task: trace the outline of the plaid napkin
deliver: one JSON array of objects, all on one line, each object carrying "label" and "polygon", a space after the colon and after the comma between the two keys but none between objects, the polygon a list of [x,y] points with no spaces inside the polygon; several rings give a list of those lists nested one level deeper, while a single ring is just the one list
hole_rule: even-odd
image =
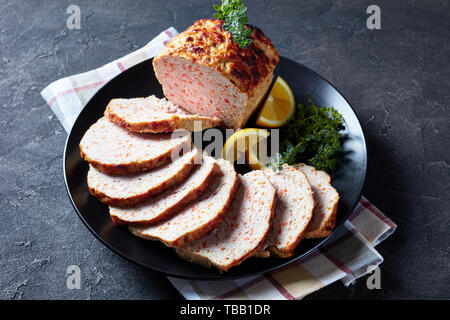
[{"label": "plaid napkin", "polygon": [[[225,281],[196,281],[168,278],[186,299],[299,299],[331,283],[340,280],[347,286],[358,278],[370,272],[384,260],[374,247],[394,232],[396,225],[366,199],[362,197],[356,208],[335,239],[306,257],[274,272],[254,277],[237,280]],[[67,132],[69,132],[78,114],[99,88],[120,73],[133,66],[158,54],[169,40],[178,33],[173,27],[164,31],[142,48],[125,56],[94,70],[60,79],[47,86],[40,94],[44,98]]]}]

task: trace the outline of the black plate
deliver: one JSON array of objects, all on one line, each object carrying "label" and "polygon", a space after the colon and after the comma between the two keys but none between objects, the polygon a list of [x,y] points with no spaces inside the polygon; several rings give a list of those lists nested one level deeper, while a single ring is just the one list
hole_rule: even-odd
[{"label": "black plate", "polygon": [[80,113],[67,139],[64,160],[64,175],[69,196],[78,215],[90,231],[111,250],[133,262],[175,277],[206,280],[239,278],[267,272],[281,267],[308,254],[336,234],[348,218],[360,197],[365,178],[367,159],[365,139],[359,122],[349,103],[333,86],[320,76],[306,67],[289,59],[281,58],[276,70],[276,74],[282,76],[292,88],[296,101],[307,101],[307,94],[311,93],[316,105],[333,106],[342,114],[345,122],[345,138],[343,146],[342,165],[333,175],[332,183],[341,196],[337,218],[336,228],[328,238],[315,240],[303,240],[297,248],[294,256],[288,259],[271,258],[267,259],[248,259],[240,265],[223,274],[214,269],[208,269],[185,261],[178,257],[173,250],[157,242],[143,240],[134,236],[123,227],[115,227],[110,219],[107,206],[89,194],[86,180],[88,164],[81,159],[78,145],[86,130],[102,116],[108,102],[113,98],[127,98],[147,96],[153,94],[163,98],[162,89],[154,74],[151,60],[145,61],[122,73],[101,88]]}]

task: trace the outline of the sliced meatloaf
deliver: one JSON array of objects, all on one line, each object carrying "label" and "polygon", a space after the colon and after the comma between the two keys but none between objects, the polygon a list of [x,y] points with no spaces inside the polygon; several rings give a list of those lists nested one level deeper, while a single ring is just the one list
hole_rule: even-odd
[{"label": "sliced meatloaf", "polygon": [[159,81],[162,85],[166,97],[171,101],[192,113],[222,119],[226,127],[237,128],[242,128],[261,102],[273,79],[273,71],[279,60],[278,52],[267,37],[258,29],[250,25],[246,27],[252,30],[252,43],[246,49],[241,49],[238,44],[233,42],[231,34],[223,28],[224,22],[216,19],[203,19],[196,22],[185,31],[176,36],[153,61],[154,70]]},{"label": "sliced meatloaf", "polygon": [[144,171],[161,165],[170,161],[173,155],[178,154],[178,151],[190,145],[190,135],[154,134],[143,134],[131,132],[113,123],[106,117],[102,117],[87,130],[80,143],[81,156],[99,171],[111,174],[124,174]]},{"label": "sliced meatloaf", "polygon": [[177,129],[185,129],[189,131],[198,131],[213,127],[220,126],[221,120],[214,117],[207,117],[189,113],[180,107],[164,99],[158,99],[154,95],[144,98],[122,99],[115,99],[111,100],[106,109],[105,114],[110,120],[123,127],[131,131],[138,132],[148,132],[152,133],[171,132]]},{"label": "sliced meatloaf", "polygon": [[125,208],[115,207],[110,207],[109,211],[112,219],[115,224],[123,224],[146,225],[157,223],[169,218],[174,214],[178,212],[188,204],[195,200],[203,194],[213,180],[219,169],[215,159],[205,154],[202,163],[197,165],[190,176],[178,185],[174,186],[158,196],[149,198],[143,202],[134,207]]},{"label": "sliced meatloaf", "polygon": [[163,192],[172,186],[182,181],[187,178],[194,166],[197,157],[201,156],[198,150],[194,147],[191,151],[184,154],[174,161],[164,165],[145,172],[125,175],[112,175],[103,173],[91,166],[89,170],[87,180],[89,189],[92,195],[96,196],[99,200],[109,205],[120,206],[127,206],[137,204],[150,196],[154,196]]},{"label": "sliced meatloaf", "polygon": [[265,169],[264,173],[276,191],[277,199],[275,212],[272,229],[264,245],[264,249],[268,250],[279,257],[287,257],[292,256],[296,247],[302,238],[305,231],[311,219],[314,206],[314,201],[311,187],[305,175],[299,171],[288,172],[284,170],[276,172],[270,169]]},{"label": "sliced meatloaf", "polygon": [[233,166],[230,162],[220,159],[217,162],[220,168],[221,174],[211,184],[207,191],[198,199],[173,216],[173,217],[158,224],[146,227],[130,227],[130,231],[137,236],[152,240],[159,240],[169,246],[176,247],[199,238],[206,234],[220,224],[233,198],[238,182],[238,178]]},{"label": "sliced meatloaf", "polygon": [[324,171],[317,170],[313,167],[305,164],[301,164],[293,166],[283,165],[283,171],[300,171],[305,174],[312,188],[315,203],[315,207],[313,213],[312,218],[305,232],[304,237],[307,238],[321,238],[326,237],[330,234],[334,227],[336,222],[336,217],[339,199],[339,195],[335,188],[331,184],[330,176]]},{"label": "sliced meatloaf", "polygon": [[189,261],[198,263],[207,267],[214,266],[220,270],[225,271],[234,266],[238,265],[262,246],[270,230],[272,218],[276,202],[276,197],[275,190],[262,172],[263,171],[253,171],[240,177],[240,185],[231,206],[222,223],[208,235],[184,246],[176,249],[177,253],[183,258]]}]

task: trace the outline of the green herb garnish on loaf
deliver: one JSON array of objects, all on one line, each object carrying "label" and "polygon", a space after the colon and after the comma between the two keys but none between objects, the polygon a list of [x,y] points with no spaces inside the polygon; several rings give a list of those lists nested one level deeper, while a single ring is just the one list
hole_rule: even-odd
[{"label": "green herb garnish on loaf", "polygon": [[214,15],[215,19],[216,18],[224,21],[223,29],[230,32],[233,38],[233,42],[237,43],[240,48],[244,49],[251,44],[252,40],[249,38],[253,31],[245,26],[248,21],[247,14],[246,15],[247,8],[245,4],[243,4],[242,0],[222,0],[222,5],[214,4],[214,10],[218,11]]}]

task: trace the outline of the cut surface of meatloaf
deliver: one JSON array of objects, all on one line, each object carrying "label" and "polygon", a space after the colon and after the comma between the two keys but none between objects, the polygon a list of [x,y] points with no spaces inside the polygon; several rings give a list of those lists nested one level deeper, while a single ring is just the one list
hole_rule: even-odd
[{"label": "cut surface of meatloaf", "polygon": [[262,172],[263,171],[253,171],[240,177],[240,185],[236,193],[236,196],[231,206],[222,223],[208,235],[184,246],[176,249],[176,252],[183,258],[189,261],[201,264],[207,267],[213,266],[222,271],[226,271],[230,268],[239,264],[261,247],[270,231],[272,218],[276,203],[276,197],[275,190]]},{"label": "cut surface of meatloaf", "polygon": [[171,132],[177,129],[185,129],[189,131],[197,131],[221,125],[221,120],[214,117],[207,117],[189,113],[164,98],[160,99],[153,95],[145,98],[121,99],[115,99],[111,100],[106,109],[105,114],[110,120],[123,127],[131,131],[138,132],[148,132],[152,133]]},{"label": "cut surface of meatloaf", "polygon": [[213,180],[219,168],[214,158],[204,154],[201,164],[196,165],[191,175],[185,180],[178,185],[174,186],[158,196],[149,198],[134,207],[124,208],[110,206],[109,211],[112,219],[115,224],[129,224],[140,225],[153,224],[167,219],[181,210],[185,206],[195,200],[203,194]]},{"label": "cut surface of meatloaf", "polygon": [[194,167],[194,163],[198,162],[195,157],[200,157],[199,151],[194,147],[192,150],[184,154],[174,161],[159,167],[144,172],[125,175],[116,175],[106,174],[90,166],[87,179],[89,189],[92,194],[105,204],[119,206],[127,206],[137,204],[150,196],[154,196],[163,192],[172,186],[184,180],[189,174]]},{"label": "cut surface of meatloaf", "polygon": [[245,49],[241,49],[238,44],[233,42],[231,34],[223,28],[224,21],[213,19],[204,19],[195,22],[193,25],[170,41],[163,50],[153,61],[155,73],[163,88],[165,96],[171,101],[192,113],[219,118],[223,120],[226,127],[235,128],[241,128],[258,107],[273,80],[273,71],[279,60],[278,53],[269,39],[258,29],[252,26],[246,26],[252,30],[252,43]]},{"label": "cut surface of meatloaf", "polygon": [[228,161],[220,159],[216,161],[220,168],[221,175],[217,176],[208,188],[208,190],[198,199],[177,213],[169,219],[157,224],[146,227],[137,227],[131,226],[130,231],[137,236],[151,240],[159,240],[169,246],[176,247],[199,238],[206,234],[220,224],[233,198],[238,182],[238,177],[232,164]]},{"label": "cut surface of meatloaf", "polygon": [[161,165],[170,161],[173,154],[177,154],[183,148],[190,145],[190,135],[186,134],[143,134],[131,132],[119,126],[112,122],[106,117],[102,117],[86,131],[80,143],[81,158],[82,157],[98,170],[111,174],[124,174],[144,171]]},{"label": "cut surface of meatloaf", "polygon": [[277,197],[276,207],[273,222],[272,229],[264,245],[264,249],[268,249],[272,253],[280,257],[288,257],[292,256],[296,247],[302,238],[305,231],[312,217],[312,213],[314,208],[314,202],[312,189],[305,175],[299,171],[288,172],[284,170],[275,172],[271,169],[265,169],[264,173],[276,191]]},{"label": "cut surface of meatloaf", "polygon": [[339,199],[339,195],[335,188],[331,184],[330,176],[324,171],[317,170],[313,167],[305,164],[300,164],[293,166],[283,165],[283,171],[300,171],[305,174],[312,188],[315,203],[315,207],[313,213],[312,218],[305,232],[304,237],[307,238],[319,238],[328,237],[335,226]]}]

